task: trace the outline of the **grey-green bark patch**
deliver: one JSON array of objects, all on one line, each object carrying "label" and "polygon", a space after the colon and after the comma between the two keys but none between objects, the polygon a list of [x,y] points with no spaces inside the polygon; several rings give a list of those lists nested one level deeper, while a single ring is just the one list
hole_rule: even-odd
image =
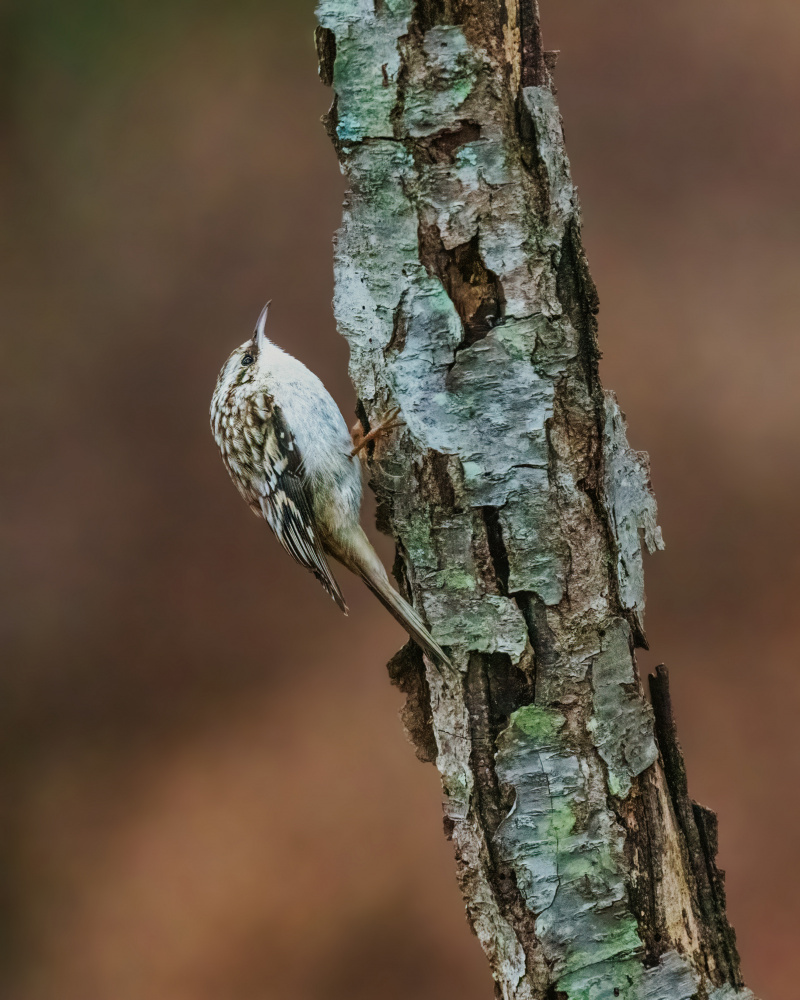
[{"label": "grey-green bark patch", "polygon": [[442,644],[464,652],[505,653],[517,664],[528,645],[527,626],[520,610],[512,600],[495,594],[486,594],[477,582],[477,569],[474,562],[471,532],[467,527],[468,516],[454,517],[446,523],[432,527],[428,510],[406,509],[399,501],[394,514],[405,526],[404,543],[411,564],[414,568],[416,586],[422,593],[423,608],[436,639]]},{"label": "grey-green bark patch", "polygon": [[755,995],[748,988],[737,989],[730,985],[726,985],[710,993],[709,1000],[756,1000]]},{"label": "grey-green bark patch", "polygon": [[[487,137],[467,144],[456,152],[454,164],[428,164],[424,167],[429,183],[425,185],[422,207],[426,218],[437,226],[445,247],[449,249],[467,242],[475,236],[481,222],[481,251],[486,258],[487,266],[498,273],[506,274],[508,268],[506,262],[499,260],[494,249],[491,220],[485,212],[487,198],[493,190],[499,192],[503,186],[513,182],[515,176],[507,163],[503,146]],[[500,272],[488,260],[501,266]]]},{"label": "grey-green bark patch", "polygon": [[531,592],[537,594],[546,605],[556,606],[564,596],[570,558],[569,548],[560,529],[557,504],[549,489],[549,478],[546,469],[515,468],[517,485],[500,511],[500,519],[509,566],[509,591],[514,592]]},{"label": "grey-green bark patch", "polygon": [[[557,604],[563,597],[570,553],[561,533],[548,478],[547,422],[552,416],[554,382],[539,376],[529,360],[536,343],[536,327],[530,320],[508,320],[471,347],[455,352],[462,334],[459,316],[437,278],[424,277],[405,293],[399,308],[405,331],[405,350],[387,361],[395,397],[401,405],[409,430],[423,447],[459,456],[463,465],[466,502],[475,507],[492,506],[502,508],[500,516],[509,564],[509,588],[513,591],[534,591],[548,604]],[[480,413],[480,433],[475,434],[472,420]],[[504,456],[516,455],[510,466]]]},{"label": "grey-green bark patch", "polygon": [[558,979],[571,976],[579,983],[582,971],[599,963],[633,959],[642,951],[636,921],[627,908],[623,836],[611,812],[592,795],[589,767],[567,741],[565,718],[557,712],[530,705],[515,712],[497,742],[496,769],[499,780],[514,789],[516,803],[494,836],[499,850],[516,872],[517,882],[530,909],[536,914],[536,933]]},{"label": "grey-green bark patch", "polygon": [[[531,364],[514,364],[519,332],[512,321],[490,333],[471,347],[455,352],[461,338],[461,324],[454,307],[437,278],[425,278],[406,293],[402,306],[406,331],[405,350],[388,362],[396,398],[401,404],[409,429],[422,447],[459,456],[464,467],[466,496],[470,506],[501,506],[513,491],[530,489],[529,470],[547,468],[547,442],[545,425],[552,413],[553,384],[539,377]],[[473,422],[480,413],[481,434],[474,434]],[[517,456],[517,463],[509,467],[505,456],[510,453]]]},{"label": "grey-green bark patch", "polygon": [[572,182],[569,162],[566,156],[561,116],[552,91],[546,87],[525,87],[523,91],[523,99],[533,122],[538,155],[546,170],[549,192],[550,218],[559,233],[565,221],[578,212],[576,192]]},{"label": "grey-green bark patch", "polygon": [[[413,0],[398,0],[386,3],[387,14],[382,18],[379,31],[372,0],[361,0],[355,3],[344,0],[321,0],[317,13],[321,26],[334,31],[336,36],[336,56],[332,83],[341,99],[336,135],[343,144],[355,143],[369,136],[392,137],[391,115],[395,102],[395,88],[384,86],[384,67],[389,79],[395,80],[400,67],[400,58],[396,41],[398,36],[406,32],[413,7]],[[384,30],[388,20],[392,30]]]},{"label": "grey-green bark patch", "polygon": [[354,149],[349,155],[351,190],[347,205],[347,225],[338,232],[335,248],[336,286],[334,296],[334,309],[341,328],[346,331],[351,350],[351,373],[359,372],[359,381],[373,374],[373,381],[366,384],[363,398],[372,399],[377,391],[374,375],[383,365],[383,351],[391,342],[394,312],[410,282],[426,273],[417,258],[417,219],[403,186],[413,175],[413,157],[399,144],[392,141],[376,141]]},{"label": "grey-green bark patch", "polygon": [[609,790],[615,796],[626,797],[630,791],[632,779],[654,763],[658,755],[654,734],[652,711],[648,705],[643,705],[636,678],[630,645],[630,628],[624,620],[616,619],[602,636],[600,652],[592,659],[592,683],[594,712],[588,726],[594,742],[607,766]]},{"label": "grey-green bark patch", "polygon": [[642,539],[651,553],[664,547],[661,530],[658,526],[656,501],[650,486],[649,458],[646,453],[633,451],[628,444],[625,419],[614,394],[607,391],[605,395],[604,457],[605,467],[605,486],[611,522],[617,544],[617,575],[620,598],[623,605],[634,613],[642,634],[645,599],[642,554]]},{"label": "grey-green bark patch", "polygon": [[427,136],[448,125],[463,113],[463,107],[475,86],[482,62],[475,50],[469,45],[460,26],[438,26],[429,30],[424,37],[419,67],[411,66],[407,82],[402,121],[407,134],[416,137]]},{"label": "grey-green bark patch", "polygon": [[582,969],[559,980],[557,988],[567,994],[568,1000],[692,1000],[697,994],[697,979],[691,967],[686,960],[675,952],[668,952],[657,966],[646,970],[638,960],[618,962],[604,962]]},{"label": "grey-green bark patch", "polygon": [[[443,645],[484,653],[507,653],[514,663],[518,663],[528,644],[527,631],[523,617],[514,603],[505,598],[492,595],[483,595],[450,603],[444,613],[441,605],[433,607],[429,614],[435,620],[434,637]],[[426,601],[426,613],[430,609]]]},{"label": "grey-green bark patch", "polygon": [[536,916],[536,931],[557,979],[556,988],[572,1000],[690,1000],[697,992],[697,977],[689,963],[675,952],[667,953],[656,968],[644,968],[637,924],[626,905],[623,839],[612,813],[592,801],[589,770],[566,738],[566,720],[560,713],[533,705],[517,710],[499,739],[496,768],[499,780],[515,789],[515,804],[496,834],[497,847],[512,864],[525,899]]}]

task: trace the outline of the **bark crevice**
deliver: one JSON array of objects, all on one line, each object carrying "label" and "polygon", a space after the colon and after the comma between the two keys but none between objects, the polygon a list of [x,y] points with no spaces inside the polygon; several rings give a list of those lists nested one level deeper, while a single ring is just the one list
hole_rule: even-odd
[{"label": "bark crevice", "polygon": [[445,245],[436,223],[426,223],[421,220],[419,226],[419,259],[430,275],[439,279],[453,304],[462,324],[464,334],[456,347],[456,352],[472,345],[483,338],[503,319],[505,304],[502,285],[496,274],[487,267],[480,251],[479,238],[477,233],[468,241],[449,248]]}]

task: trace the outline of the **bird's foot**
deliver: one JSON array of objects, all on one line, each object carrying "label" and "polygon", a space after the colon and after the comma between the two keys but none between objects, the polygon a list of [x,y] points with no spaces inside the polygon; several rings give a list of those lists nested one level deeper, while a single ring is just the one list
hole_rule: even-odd
[{"label": "bird's foot", "polygon": [[370,431],[365,434],[359,420],[351,429],[351,435],[353,447],[349,457],[354,457],[370,443],[380,438],[392,430],[405,425],[405,421],[398,419],[401,407],[398,406],[389,411],[383,420]]}]

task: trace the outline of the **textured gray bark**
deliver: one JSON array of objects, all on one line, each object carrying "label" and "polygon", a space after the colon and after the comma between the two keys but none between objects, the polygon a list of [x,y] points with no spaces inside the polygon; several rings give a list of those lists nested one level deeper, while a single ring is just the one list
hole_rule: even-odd
[{"label": "textured gray bark", "polygon": [[320,0],[317,37],[321,76],[336,94],[326,123],[350,187],[336,244],[336,319],[351,348],[351,372],[365,429],[398,404],[407,427],[372,451],[370,465],[381,527],[397,541],[397,579],[452,655],[455,670],[443,672],[408,645],[389,666],[394,680],[408,694],[403,720],[421,759],[435,762],[442,776],[446,833],[453,842],[469,921],[485,950],[501,998],[562,1000],[726,1000],[753,995],[742,987],[733,933],[727,921],[713,815],[690,801],[663,670],[652,680],[654,712],[643,698],[633,650],[645,644],[642,540],[652,550],[662,547],[646,456],[629,449],[621,408],[598,383],[596,338],[597,299],[581,244],[580,221],[551,74],[555,59],[541,48],[536,5],[504,0]]}]

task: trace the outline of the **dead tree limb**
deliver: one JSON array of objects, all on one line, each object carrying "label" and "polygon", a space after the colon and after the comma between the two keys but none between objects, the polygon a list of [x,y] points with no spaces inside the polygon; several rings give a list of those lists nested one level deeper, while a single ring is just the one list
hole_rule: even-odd
[{"label": "dead tree limb", "polygon": [[371,449],[371,472],[381,527],[397,541],[397,580],[453,655],[456,670],[440,672],[408,646],[389,665],[393,678],[408,695],[404,722],[421,759],[435,761],[442,776],[446,831],[454,845],[468,917],[490,961],[499,996],[511,1000],[727,1000],[745,996],[716,855],[714,815],[690,802],[663,670],[652,680],[655,714],[643,698],[633,650],[645,645],[642,538],[651,550],[662,547],[646,456],[628,448],[623,413],[598,379],[597,298],[582,246],[580,217],[552,81],[555,56],[542,50],[537,5],[526,0],[320,0],[317,37],[321,76],[336,95],[326,123],[350,187],[336,244],[336,319],[351,348],[351,370],[365,431],[393,406],[402,407],[404,433]]}]

